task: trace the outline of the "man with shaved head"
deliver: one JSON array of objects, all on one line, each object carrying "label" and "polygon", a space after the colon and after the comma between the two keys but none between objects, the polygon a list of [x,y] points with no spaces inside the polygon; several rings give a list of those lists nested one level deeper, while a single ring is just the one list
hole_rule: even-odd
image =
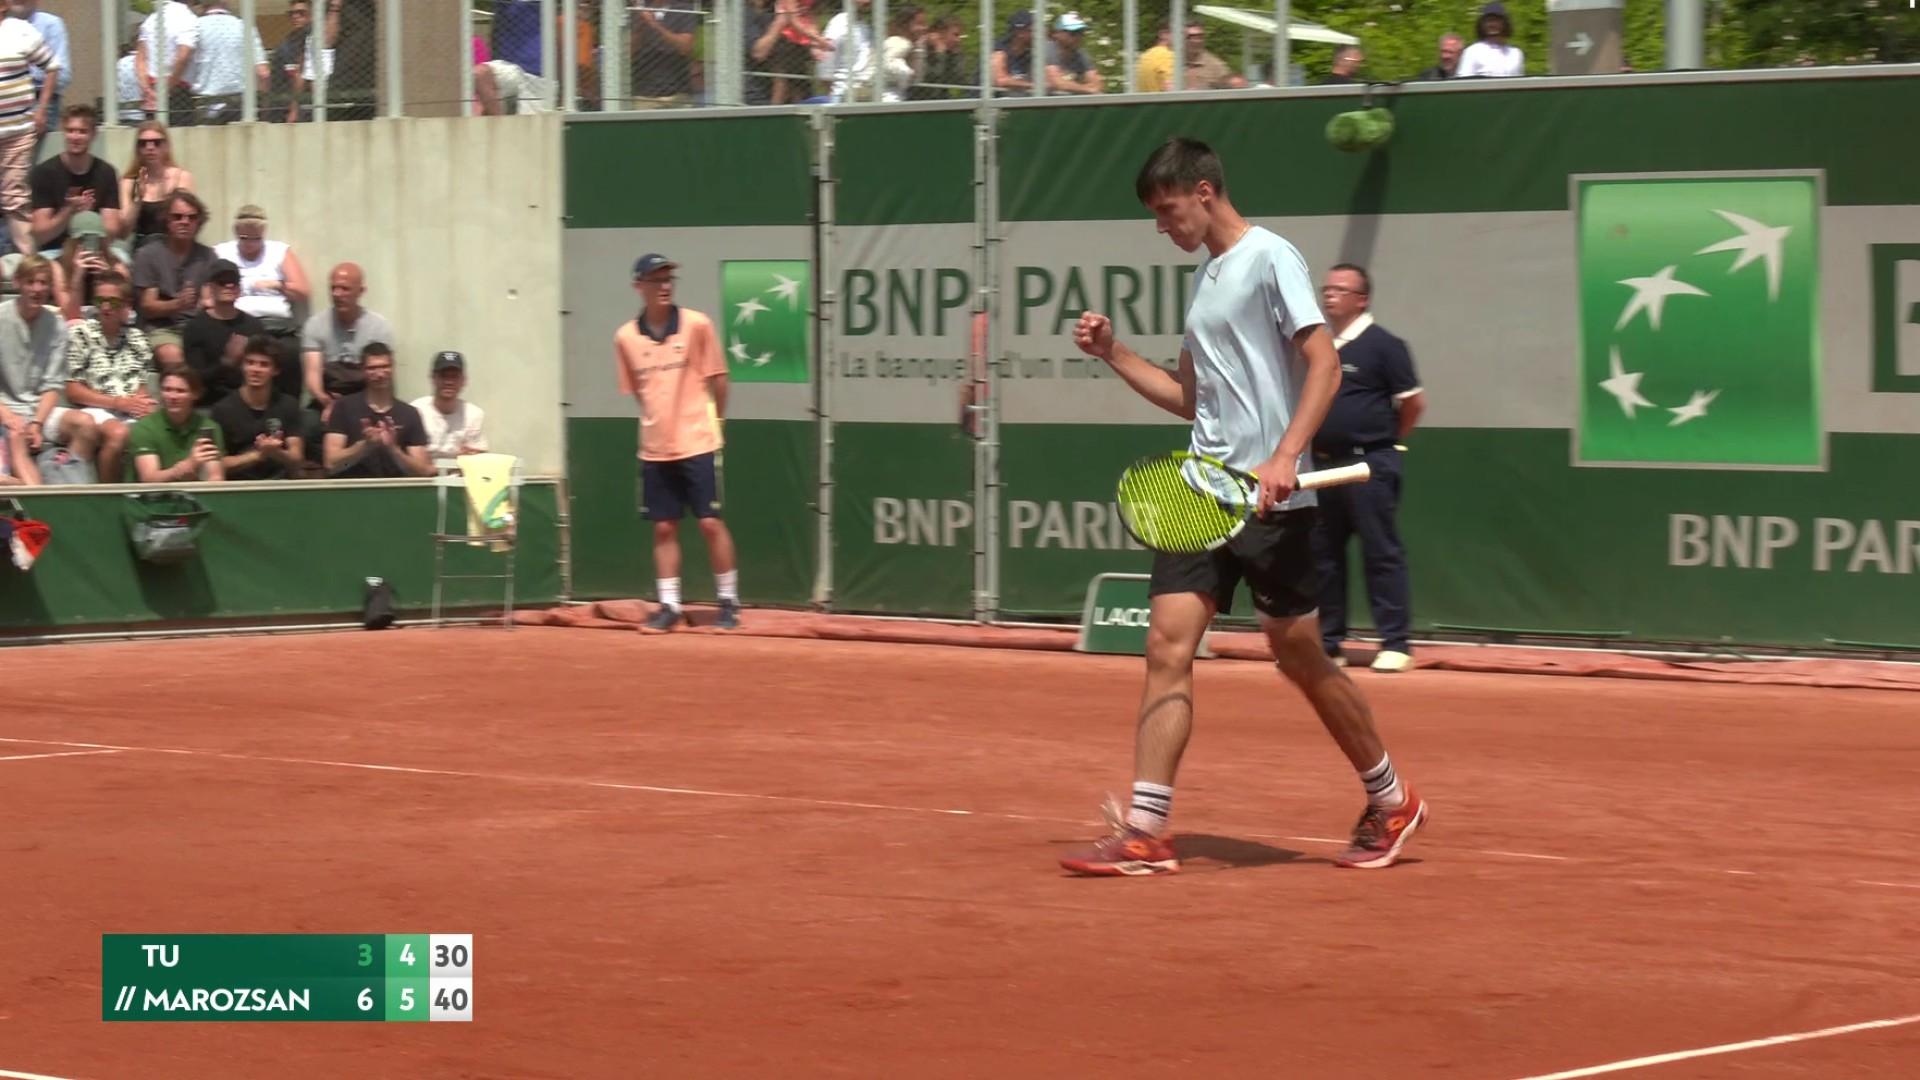
[{"label": "man with shaved head", "polygon": [[384,317],[363,307],[361,301],[365,291],[364,273],[356,263],[344,262],[334,266],[329,277],[331,309],[311,315],[304,327],[302,358],[305,385],[311,396],[311,406],[320,410],[322,420],[329,418],[334,399],[365,389],[361,358],[366,345],[377,343],[393,346],[393,329]]}]

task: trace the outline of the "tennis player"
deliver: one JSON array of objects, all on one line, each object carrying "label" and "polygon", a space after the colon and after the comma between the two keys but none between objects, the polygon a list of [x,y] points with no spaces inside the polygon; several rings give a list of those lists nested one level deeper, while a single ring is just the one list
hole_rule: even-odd
[{"label": "tennis player", "polygon": [[1214,614],[1230,611],[1236,584],[1244,578],[1280,671],[1302,691],[1359,775],[1369,801],[1337,865],[1360,868],[1390,867],[1427,814],[1426,805],[1396,773],[1360,691],[1323,651],[1317,621],[1318,580],[1311,539],[1316,511],[1314,493],[1295,490],[1297,472],[1342,378],[1338,356],[1319,308],[1307,264],[1291,242],[1244,219],[1229,200],[1222,164],[1210,147],[1196,140],[1176,137],[1153,152],[1136,178],[1136,194],[1155,216],[1157,228],[1184,251],[1208,250],[1195,272],[1178,372],[1168,373],[1117,341],[1109,317],[1085,312],[1074,332],[1080,350],[1100,358],[1149,402],[1193,422],[1191,449],[1259,477],[1259,513],[1227,546],[1199,555],[1156,554],[1152,568],[1145,688],[1138,720],[1131,806],[1124,811],[1109,801],[1112,835],[1059,861],[1067,869],[1086,874],[1139,875],[1177,871],[1179,863],[1167,831],[1177,769],[1192,728],[1192,661]]}]

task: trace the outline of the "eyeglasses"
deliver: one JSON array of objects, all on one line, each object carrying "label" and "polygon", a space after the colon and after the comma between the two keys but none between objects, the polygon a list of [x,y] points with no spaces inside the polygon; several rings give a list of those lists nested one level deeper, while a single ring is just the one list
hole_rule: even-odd
[{"label": "eyeglasses", "polygon": [[164,146],[167,140],[163,138],[142,138],[136,141],[141,148],[159,147]]},{"label": "eyeglasses", "polygon": [[199,221],[199,214],[192,212],[185,213],[172,213],[168,215],[170,220],[175,221]]},{"label": "eyeglasses", "polygon": [[97,307],[110,310],[123,308],[127,306],[127,301],[119,298],[97,298],[95,302]]},{"label": "eyeglasses", "polygon": [[264,233],[235,233],[236,240],[247,241],[259,241],[264,239]]}]

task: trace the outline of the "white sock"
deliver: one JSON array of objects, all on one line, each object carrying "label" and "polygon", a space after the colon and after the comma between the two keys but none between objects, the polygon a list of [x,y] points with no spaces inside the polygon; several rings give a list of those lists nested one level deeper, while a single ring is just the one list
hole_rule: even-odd
[{"label": "white sock", "polygon": [[677,610],[680,606],[680,581],[678,577],[657,579],[657,584],[659,600],[662,605]]},{"label": "white sock", "polygon": [[1132,802],[1127,821],[1133,827],[1157,836],[1165,831],[1169,821],[1173,787],[1137,780],[1133,786]]},{"label": "white sock", "polygon": [[1390,809],[1398,808],[1405,803],[1405,791],[1388,756],[1384,755],[1375,767],[1359,774],[1371,804]]},{"label": "white sock", "polygon": [[725,600],[738,601],[738,570],[715,574],[718,599]]}]

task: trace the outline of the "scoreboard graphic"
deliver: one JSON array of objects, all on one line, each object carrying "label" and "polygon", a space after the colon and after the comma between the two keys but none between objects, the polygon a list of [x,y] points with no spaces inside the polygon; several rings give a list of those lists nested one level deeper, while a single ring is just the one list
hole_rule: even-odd
[{"label": "scoreboard graphic", "polygon": [[103,1021],[195,1021],[238,1022],[341,1021],[382,1022],[471,1021],[473,1017],[473,943],[472,934],[107,934],[102,937]]}]

